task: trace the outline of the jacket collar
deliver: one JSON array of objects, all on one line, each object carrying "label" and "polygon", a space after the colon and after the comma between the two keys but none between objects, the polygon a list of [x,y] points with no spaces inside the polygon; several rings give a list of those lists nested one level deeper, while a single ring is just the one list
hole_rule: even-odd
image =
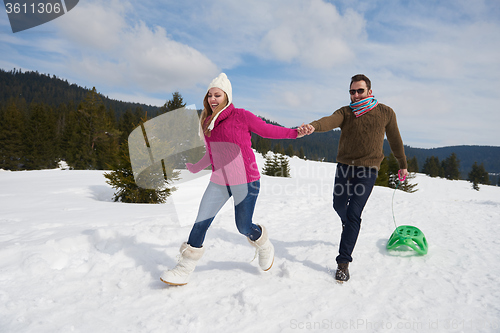
[{"label": "jacket collar", "polygon": [[231,103],[231,104],[227,106],[214,117],[211,122],[209,126],[208,125],[208,130],[213,130],[214,127],[223,120],[227,118],[234,109],[234,105]]}]

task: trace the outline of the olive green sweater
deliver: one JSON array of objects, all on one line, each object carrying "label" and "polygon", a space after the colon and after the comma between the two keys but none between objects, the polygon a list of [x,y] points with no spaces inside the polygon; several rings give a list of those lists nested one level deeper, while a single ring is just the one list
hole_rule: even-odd
[{"label": "olive green sweater", "polygon": [[316,132],[325,132],[340,127],[341,131],[337,157],[337,162],[349,165],[371,167],[379,169],[384,157],[383,148],[384,136],[386,135],[392,151],[398,162],[401,169],[407,169],[407,163],[403,144],[398,127],[395,113],[390,107],[379,103],[375,108],[358,118],[354,114],[349,106],[345,106],[339,109],[329,116],[324,117],[310,124],[314,127]]}]

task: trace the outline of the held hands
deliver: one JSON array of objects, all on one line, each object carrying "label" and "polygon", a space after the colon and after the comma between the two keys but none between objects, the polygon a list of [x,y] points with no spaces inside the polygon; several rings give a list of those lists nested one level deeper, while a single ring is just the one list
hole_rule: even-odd
[{"label": "held hands", "polygon": [[300,138],[306,135],[309,135],[313,133],[315,129],[311,124],[304,124],[304,122],[299,128],[298,126],[297,131],[298,133],[297,138]]}]

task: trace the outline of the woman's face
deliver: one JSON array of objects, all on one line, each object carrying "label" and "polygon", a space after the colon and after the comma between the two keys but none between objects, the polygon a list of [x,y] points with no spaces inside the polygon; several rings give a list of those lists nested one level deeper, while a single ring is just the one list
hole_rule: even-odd
[{"label": "woman's face", "polygon": [[224,103],[225,99],[225,95],[224,91],[219,88],[214,87],[214,88],[209,89],[208,93],[207,94],[207,99],[210,106],[212,110],[212,112],[214,112],[220,104]]}]

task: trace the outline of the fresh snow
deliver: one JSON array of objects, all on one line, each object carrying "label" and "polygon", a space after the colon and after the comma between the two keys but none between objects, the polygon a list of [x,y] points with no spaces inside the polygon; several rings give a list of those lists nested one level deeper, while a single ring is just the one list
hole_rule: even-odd
[{"label": "fresh snow", "polygon": [[[204,246],[206,250],[188,285],[177,287],[168,286],[159,280],[162,271],[175,266],[180,245],[186,241],[197,212],[197,207],[210,176],[207,171],[178,184],[178,190],[162,205],[116,203],[112,201],[113,190],[105,181],[102,171],[51,170],[10,172],[0,170],[0,332],[347,332],[500,332],[500,240],[496,234],[500,216],[500,187],[484,186],[476,192],[467,181],[451,181],[418,174],[413,182],[418,184],[416,193],[395,192],[394,215],[398,225],[414,225],[424,232],[429,244],[429,254],[420,257],[410,250],[387,251],[385,246],[395,228],[391,206],[394,190],[376,186],[364,211],[361,231],[350,268],[351,281],[338,285],[333,278],[341,228],[340,222],[332,208],[332,194],[335,164],[300,160],[295,157],[290,160],[292,178],[262,177],[254,221],[267,227],[276,252],[274,265],[269,272],[260,272],[253,248],[235,227],[232,202],[228,202],[217,216],[208,232]],[[257,154],[260,168],[264,165],[263,158]]]}]

